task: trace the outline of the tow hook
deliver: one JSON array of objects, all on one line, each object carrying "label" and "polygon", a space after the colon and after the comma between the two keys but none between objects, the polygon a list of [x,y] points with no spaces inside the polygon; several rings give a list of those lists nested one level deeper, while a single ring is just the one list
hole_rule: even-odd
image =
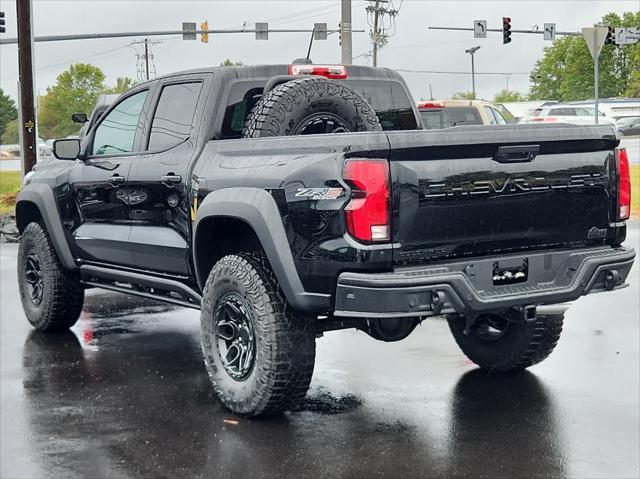
[{"label": "tow hook", "polygon": [[444,292],[440,291],[433,291],[431,297],[430,305],[432,311],[434,315],[439,315],[444,306],[445,300],[445,296]]},{"label": "tow hook", "polygon": [[608,270],[605,275],[605,279],[604,284],[606,290],[609,291],[613,290],[620,282],[620,273],[616,270]]}]

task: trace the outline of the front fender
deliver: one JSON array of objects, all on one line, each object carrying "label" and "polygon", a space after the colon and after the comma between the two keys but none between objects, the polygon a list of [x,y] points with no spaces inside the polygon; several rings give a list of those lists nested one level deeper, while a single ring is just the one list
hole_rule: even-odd
[{"label": "front fender", "polygon": [[294,261],[279,210],[273,197],[263,189],[239,187],[217,190],[207,195],[198,209],[193,228],[193,255],[198,281],[202,289],[206,280],[205,273],[199,270],[197,244],[198,227],[205,218],[224,217],[237,219],[245,222],[252,228],[258,238],[284,294],[290,305],[298,310],[318,313],[327,311],[330,306],[330,295],[306,292],[299,277]]},{"label": "front fender", "polygon": [[25,186],[19,194],[16,201],[16,221],[20,234],[32,219],[26,216],[29,204],[34,205],[39,211],[46,228],[50,240],[63,266],[69,270],[76,270],[77,266],[67,240],[61,220],[54,191],[49,185],[42,183],[32,183]]}]

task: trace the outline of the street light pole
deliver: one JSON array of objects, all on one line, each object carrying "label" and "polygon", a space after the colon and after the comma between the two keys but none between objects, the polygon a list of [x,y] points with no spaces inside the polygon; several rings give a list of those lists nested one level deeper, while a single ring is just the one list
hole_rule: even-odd
[{"label": "street light pole", "polygon": [[480,46],[476,46],[466,50],[464,52],[470,54],[471,58],[471,65],[472,85],[472,93],[474,101],[476,99],[475,80],[474,54],[480,49]]}]

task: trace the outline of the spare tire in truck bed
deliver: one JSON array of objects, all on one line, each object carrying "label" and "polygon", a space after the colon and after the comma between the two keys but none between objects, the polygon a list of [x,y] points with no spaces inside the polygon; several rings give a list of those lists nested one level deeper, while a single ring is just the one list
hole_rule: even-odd
[{"label": "spare tire in truck bed", "polygon": [[362,96],[343,84],[320,77],[308,77],[292,80],[277,86],[263,96],[248,115],[243,131],[243,137],[248,138],[365,131],[376,131],[382,129],[376,113]]}]

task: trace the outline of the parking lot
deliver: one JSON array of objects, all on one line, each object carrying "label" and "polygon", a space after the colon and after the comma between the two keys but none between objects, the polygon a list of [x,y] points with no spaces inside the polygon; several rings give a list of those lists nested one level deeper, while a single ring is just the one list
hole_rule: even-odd
[{"label": "parking lot", "polygon": [[[81,320],[68,335],[42,335],[32,332],[23,315],[15,279],[17,245],[1,244],[1,253],[1,456],[1,477],[378,477],[638,477],[640,362],[639,298],[640,280],[637,262],[626,290],[583,298],[568,311],[562,339],[549,360],[520,375],[483,374],[459,352],[443,320],[427,320],[404,342],[385,344],[353,331],[328,333],[318,341],[318,359],[310,392],[302,410],[278,418],[255,420],[233,417],[215,398],[202,363],[197,312],[112,293],[90,292]],[[628,244],[639,246],[639,222],[630,223]]]}]

